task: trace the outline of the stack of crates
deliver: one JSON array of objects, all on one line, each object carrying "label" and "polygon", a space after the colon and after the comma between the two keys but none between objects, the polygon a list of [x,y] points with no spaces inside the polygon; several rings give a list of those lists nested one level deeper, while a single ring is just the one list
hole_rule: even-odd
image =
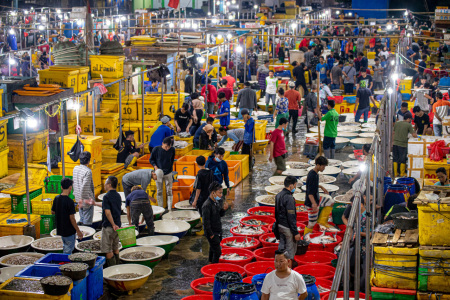
[{"label": "stack of crates", "polygon": [[[418,285],[417,299],[430,299],[429,296],[439,294],[442,300],[450,298],[450,278],[449,274],[450,268],[450,204],[444,200],[439,199],[435,200],[427,194],[434,192],[426,191],[421,191],[416,201],[418,209],[419,233],[419,241],[420,245],[419,250]],[[447,198],[450,194],[450,189],[447,187],[439,187],[442,196]]]},{"label": "stack of crates", "polygon": [[9,285],[12,281],[16,282],[20,285],[24,284],[26,286],[23,282],[33,282],[38,285],[40,285],[39,280],[41,279],[30,278],[26,278],[12,277],[0,285],[0,299],[23,300],[27,299],[46,300],[69,300],[73,299],[70,295],[73,288],[73,283],[70,284],[68,293],[60,296],[52,296],[41,293],[32,292],[24,291],[17,291],[10,289],[5,289],[5,287]]},{"label": "stack of crates", "polygon": [[[128,172],[124,169],[124,164],[122,163],[103,163],[101,169],[101,181],[104,183],[109,176],[115,176],[118,180],[118,185],[116,190],[119,192],[123,192],[122,180],[123,176]],[[104,189],[104,185],[102,185],[102,192],[106,192]]]},{"label": "stack of crates", "polygon": [[[7,140],[7,145],[9,149],[7,157],[7,164],[9,168],[18,168],[23,169],[25,162],[24,145],[23,137],[16,136],[14,137],[9,136]],[[27,159],[26,157],[28,163],[32,163],[33,155],[34,141],[34,137],[27,136],[26,147],[27,145]],[[3,152],[1,152],[0,157],[1,159],[2,157]]]},{"label": "stack of crates", "polygon": [[[13,187],[2,191],[3,194],[9,194],[11,198],[11,212],[15,214],[26,214],[28,211],[28,206],[26,194],[26,185],[17,185]],[[29,186],[29,197],[30,201],[35,198],[39,197],[42,193],[42,186],[31,184]],[[31,207],[29,212],[32,212]]]},{"label": "stack of crates", "polygon": [[[27,133],[27,137],[29,137],[31,142],[33,140],[31,159],[33,163],[38,164],[36,163],[47,162],[48,144],[49,133],[48,129],[47,129],[34,133]],[[23,140],[23,134],[10,134],[8,138],[15,140]]]},{"label": "stack of crates", "polygon": [[[2,214],[0,221],[0,236],[19,235],[24,235],[25,233],[24,229],[28,224],[27,218],[27,214]],[[30,214],[30,223],[35,227],[36,235],[36,239],[40,239],[40,215]]]},{"label": "stack of crates", "polygon": [[[104,113],[100,112],[95,114],[95,134],[97,137],[101,137],[105,140],[117,139],[119,136],[119,113]],[[80,118],[80,124],[83,134],[90,135],[94,135],[93,124],[93,120],[92,113],[89,113],[84,116]]]},{"label": "stack of crates", "polygon": [[[84,148],[84,151],[91,152],[91,158],[90,162],[88,166],[92,171],[92,176],[94,184],[95,190],[95,194],[97,195],[101,192],[102,186],[101,174],[102,160],[102,144],[103,138],[100,136],[81,135],[79,139]],[[73,146],[77,141],[77,135],[65,135],[64,138],[64,148],[62,152],[64,154],[65,164],[65,176],[73,176],[73,169],[80,164],[79,160],[75,162],[71,159],[68,153]],[[62,173],[62,164],[61,162],[57,165]],[[61,143],[61,137],[60,140]]]},{"label": "stack of crates", "polygon": [[402,100],[407,101],[411,98],[412,94],[412,91],[411,91],[413,87],[412,81],[412,77],[405,77],[404,79],[400,80],[399,89],[402,95]]},{"label": "stack of crates", "polygon": [[8,120],[3,120],[5,121],[0,121],[0,164],[4,167],[0,168],[0,178],[2,178],[8,175],[8,160],[9,150],[7,142],[7,128]]}]

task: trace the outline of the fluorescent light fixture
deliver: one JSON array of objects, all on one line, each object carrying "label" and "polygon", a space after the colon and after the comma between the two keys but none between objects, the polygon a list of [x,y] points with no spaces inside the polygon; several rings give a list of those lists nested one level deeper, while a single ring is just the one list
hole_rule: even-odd
[{"label": "fluorescent light fixture", "polygon": [[398,79],[398,74],[397,73],[393,73],[391,76],[391,79],[395,81]]},{"label": "fluorescent light fixture", "polygon": [[109,26],[110,26],[111,23],[110,20],[106,20],[106,25]]},{"label": "fluorescent light fixture", "polygon": [[223,35],[222,34],[218,34],[217,37],[218,39],[222,39],[223,37]]},{"label": "fluorescent light fixture", "polygon": [[11,65],[15,65],[16,63],[15,59],[11,58],[9,60],[9,64]]},{"label": "fluorescent light fixture", "polygon": [[236,52],[238,53],[242,53],[243,51],[243,50],[242,46],[238,46],[237,48],[236,46]]},{"label": "fluorescent light fixture", "polygon": [[393,93],[393,90],[390,86],[388,89],[388,93],[391,94]]},{"label": "fluorescent light fixture", "polygon": [[60,11],[62,10],[58,9],[57,8],[56,13],[60,14],[62,12]]},{"label": "fluorescent light fixture", "polygon": [[226,37],[229,39],[233,38],[232,37],[232,36],[229,32]]},{"label": "fluorescent light fixture", "polygon": [[127,20],[126,19],[126,17],[125,16],[121,16],[120,20],[121,19],[123,21]]},{"label": "fluorescent light fixture", "polygon": [[43,30],[45,29],[43,25],[39,25],[38,28],[38,29],[42,31]]},{"label": "fluorescent light fixture", "polygon": [[395,61],[393,60],[389,63],[393,66],[395,65]]},{"label": "fluorescent light fixture", "polygon": [[296,23],[292,23],[291,25],[291,29],[292,27],[293,29],[297,27],[297,24]]},{"label": "fluorescent light fixture", "polygon": [[258,5],[255,4],[253,8],[256,10],[257,8],[258,10]]},{"label": "fluorescent light fixture", "polygon": [[15,33],[14,29],[11,28],[9,32],[10,35],[15,35]]},{"label": "fluorescent light fixture", "polygon": [[170,22],[172,23],[169,23],[169,28],[174,28],[174,23]]},{"label": "fluorescent light fixture", "polygon": [[205,58],[201,56],[200,56],[198,57],[197,58],[197,62],[201,64],[205,63]]},{"label": "fluorescent light fixture", "polygon": [[392,25],[388,24],[390,25],[387,25],[386,29],[389,30],[391,30],[392,29]]}]

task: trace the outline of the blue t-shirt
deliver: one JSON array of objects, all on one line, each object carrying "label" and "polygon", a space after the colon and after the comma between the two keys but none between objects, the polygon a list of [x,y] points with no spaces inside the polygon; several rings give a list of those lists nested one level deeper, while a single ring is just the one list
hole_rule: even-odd
[{"label": "blue t-shirt", "polygon": [[327,62],[328,70],[331,70],[333,68],[335,60],[333,57],[331,57],[327,59]]},{"label": "blue t-shirt", "polygon": [[244,143],[248,145],[252,144],[255,140],[254,131],[254,127],[255,123],[253,118],[249,118],[245,124],[244,129],[245,127],[244,138]]},{"label": "blue t-shirt", "polygon": [[342,40],[341,47],[341,52],[344,52],[345,51],[345,47],[348,42],[349,41],[344,40],[343,42]]},{"label": "blue t-shirt", "polygon": [[164,138],[169,137],[174,135],[174,131],[169,128],[168,126],[164,125],[160,125],[156,130],[151,137],[150,142],[148,146],[153,148],[157,146],[161,146],[164,139]]},{"label": "blue t-shirt", "polygon": [[220,117],[220,125],[223,126],[229,126],[230,122],[230,105],[228,100],[222,103],[219,114],[222,114],[227,113],[227,115],[223,117]]},{"label": "blue t-shirt", "polygon": [[320,79],[326,79],[327,77],[326,72],[328,69],[328,65],[326,63],[320,64],[319,62],[316,67],[316,71],[319,72],[320,76]]}]

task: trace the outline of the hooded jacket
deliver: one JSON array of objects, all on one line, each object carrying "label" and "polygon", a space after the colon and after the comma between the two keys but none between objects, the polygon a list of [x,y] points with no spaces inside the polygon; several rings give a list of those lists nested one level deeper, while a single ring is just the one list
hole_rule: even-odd
[{"label": "hooded jacket", "polygon": [[227,187],[228,188],[230,187],[229,180],[228,171],[228,167],[227,163],[223,160],[219,162],[216,161],[214,155],[211,155],[208,159],[206,163],[205,167],[209,169],[213,172],[214,180],[221,184],[222,184],[224,180]]}]

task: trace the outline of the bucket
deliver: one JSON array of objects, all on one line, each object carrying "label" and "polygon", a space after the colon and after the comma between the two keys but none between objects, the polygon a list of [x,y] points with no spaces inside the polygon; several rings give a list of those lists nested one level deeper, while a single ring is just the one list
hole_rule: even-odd
[{"label": "bucket", "polygon": [[316,278],[313,276],[305,274],[306,275],[302,275],[306,285],[307,288],[308,298],[306,299],[311,300],[318,300],[320,299],[320,295],[316,285]]},{"label": "bucket", "polygon": [[122,245],[122,248],[133,247],[131,246],[136,246],[136,239],[135,226],[127,226],[129,227],[121,228],[117,229],[116,231],[118,235],[120,241]]},{"label": "bucket", "polygon": [[294,271],[296,271],[304,276],[307,274],[315,277],[316,278],[321,278],[329,280],[333,280],[336,269],[328,265],[327,265],[306,264],[308,265],[303,265],[295,268]]},{"label": "bucket", "polygon": [[390,177],[384,177],[384,194],[386,194],[388,187],[388,186],[392,184],[392,178]]},{"label": "bucket", "polygon": [[259,299],[263,296],[262,295],[261,289],[265,278],[267,274],[258,274],[253,276],[251,282],[255,285],[256,291],[257,294]]},{"label": "bucket", "polygon": [[326,265],[330,266],[332,261],[335,259],[337,259],[337,255],[333,253],[325,251],[317,251],[311,252],[312,251],[308,252],[303,255],[296,255],[294,258],[296,262],[300,265],[306,265],[310,264],[319,265]]},{"label": "bucket", "polygon": [[241,282],[242,280],[242,275],[237,272],[223,272],[221,271],[216,274],[213,287],[213,299],[215,300],[228,299],[228,291],[227,287],[229,284]]},{"label": "bucket", "polygon": [[[331,290],[332,282],[333,281],[329,280],[318,278],[317,280],[316,278],[316,283],[315,283],[320,295],[321,296],[326,295],[324,294],[328,292]],[[322,293],[321,291],[322,289]]]},{"label": "bucket", "polygon": [[385,214],[390,210],[393,205],[402,203],[407,202],[408,199],[410,195],[407,186],[399,184],[391,184],[393,185],[389,185],[387,191],[385,195],[385,200],[383,210],[384,208],[384,214]]},{"label": "bucket", "polygon": [[403,185],[407,186],[410,195],[414,195],[415,193],[415,182],[414,178],[410,177],[406,177],[402,178],[398,178],[397,180],[397,184]]},{"label": "bucket", "polygon": [[258,296],[257,295],[255,285],[251,284],[243,283],[234,283],[229,285],[228,286],[228,298],[226,299],[233,300],[259,300]]}]

